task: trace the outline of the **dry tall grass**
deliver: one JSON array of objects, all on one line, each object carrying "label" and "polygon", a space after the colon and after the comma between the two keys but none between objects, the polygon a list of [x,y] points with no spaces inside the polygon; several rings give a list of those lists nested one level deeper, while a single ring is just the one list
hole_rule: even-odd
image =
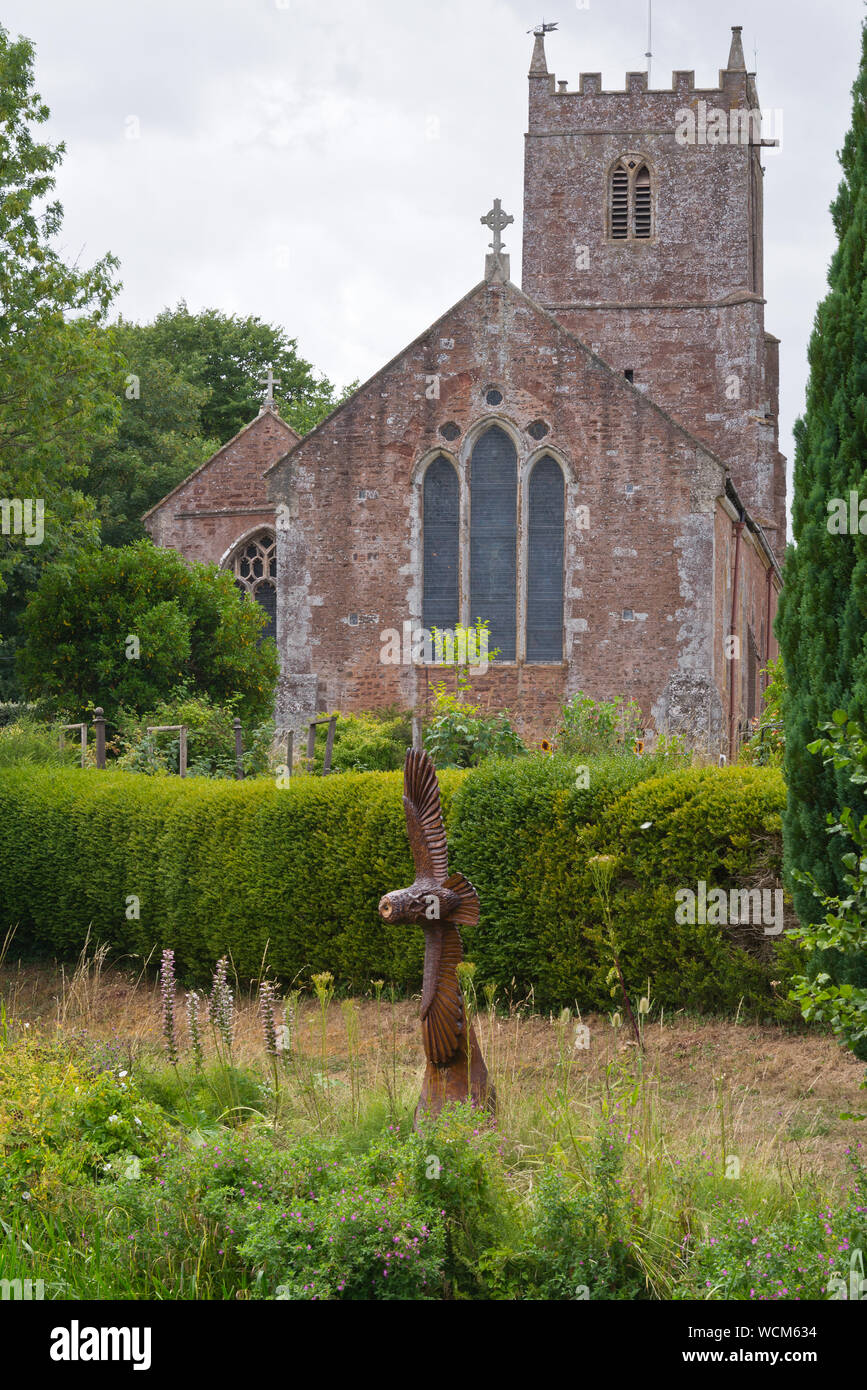
[{"label": "dry tall grass", "polygon": [[[666,1016],[645,1026],[643,1054],[602,1016],[544,1018],[520,1006],[500,1010],[490,998],[476,1014],[476,1025],[498,1098],[498,1125],[512,1160],[527,1171],[567,1133],[580,1138],[606,1106],[630,1105],[629,1084],[640,1072],[645,1151],[672,1164],[704,1152],[719,1172],[727,1155],[737,1155],[743,1173],[790,1187],[812,1178],[826,1190],[835,1188],[853,1125],[841,1113],[864,1110],[863,1067],[828,1037],[751,1024]],[[385,990],[372,987],[369,996],[323,1002],[304,992],[293,997],[289,1054],[277,1062],[282,1126],[289,1132],[351,1124],[371,1098],[379,1097],[395,1111],[409,1109],[417,1098],[423,1070],[417,1000],[390,1000]],[[28,1027],[30,1036],[55,1037],[74,1031],[95,1042],[108,1042],[131,1063],[153,1068],[163,1064],[159,985],[145,966],[108,965],[104,948],[83,952],[76,968],[12,962],[9,941],[0,950],[0,994],[9,1027]],[[237,1066],[270,1074],[256,997],[239,993],[233,1058]],[[186,1043],[182,994],[176,1007],[182,1051]]]}]

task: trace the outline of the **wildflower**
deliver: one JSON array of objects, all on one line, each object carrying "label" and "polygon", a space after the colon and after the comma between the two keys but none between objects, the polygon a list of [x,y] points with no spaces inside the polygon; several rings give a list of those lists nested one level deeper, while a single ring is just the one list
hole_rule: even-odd
[{"label": "wildflower", "polygon": [[195,1067],[197,1071],[201,1070],[203,1065],[203,1055],[199,1015],[200,996],[197,991],[192,991],[186,995],[186,1016],[189,1035],[192,1047]]},{"label": "wildflower", "polygon": [[162,1027],[164,1043],[168,1060],[173,1067],[178,1065],[178,1052],[175,1015],[175,971],[173,950],[165,949],[162,954],[160,973],[160,983],[162,1002]]},{"label": "wildflower", "polygon": [[327,1003],[333,990],[334,977],[332,973],[328,971],[324,971],[312,976],[312,981],[316,993],[321,1003]]},{"label": "wildflower", "polygon": [[260,985],[259,1004],[266,1052],[269,1057],[276,1058],[278,1054],[278,1043],[274,1015],[276,1000],[275,988],[272,982],[263,980]]},{"label": "wildflower", "polygon": [[213,979],[212,992],[209,1001],[209,1020],[212,1026],[220,1036],[227,1050],[231,1051],[234,1040],[235,1023],[234,996],[228,984],[227,974],[228,964],[227,957],[223,956],[218,962]]}]

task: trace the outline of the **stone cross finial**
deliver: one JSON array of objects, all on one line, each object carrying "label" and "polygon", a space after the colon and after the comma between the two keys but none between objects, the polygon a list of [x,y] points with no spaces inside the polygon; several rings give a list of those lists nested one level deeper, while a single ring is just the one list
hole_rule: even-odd
[{"label": "stone cross finial", "polygon": [[488,226],[493,232],[494,238],[490,245],[495,255],[499,255],[502,249],[501,231],[508,225],[514,222],[514,217],[503,212],[500,199],[496,197],[491,211],[479,219],[481,223]]},{"label": "stone cross finial", "polygon": [[273,391],[275,386],[280,384],[274,377],[272,368],[270,366],[262,383],[265,388],[265,393],[262,404],[262,410],[273,409],[275,405]]}]

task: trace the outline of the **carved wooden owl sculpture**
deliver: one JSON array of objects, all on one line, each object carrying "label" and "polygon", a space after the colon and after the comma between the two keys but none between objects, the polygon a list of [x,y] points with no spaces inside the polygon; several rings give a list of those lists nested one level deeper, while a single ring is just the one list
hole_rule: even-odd
[{"label": "carved wooden owl sculpture", "polygon": [[462,873],[448,873],[447,846],[436,773],[430,757],[422,751],[408,750],[405,761],[403,802],[416,873],[413,885],[386,894],[379,903],[379,913],[386,922],[422,925],[426,937],[421,1014],[423,1042],[427,1065],[418,1112],[437,1113],[448,1100],[470,1100],[493,1108],[494,1096],[475,1033],[468,1022],[456,969],[464,954],[457,923],[478,924],[480,905],[475,890]]}]

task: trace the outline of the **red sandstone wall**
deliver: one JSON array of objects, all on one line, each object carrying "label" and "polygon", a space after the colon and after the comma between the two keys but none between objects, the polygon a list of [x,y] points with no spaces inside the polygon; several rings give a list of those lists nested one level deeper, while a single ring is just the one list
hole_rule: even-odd
[{"label": "red sandstone wall", "polygon": [[218,564],[244,536],[265,525],[275,526],[275,510],[267,495],[266,470],[298,441],[299,436],[273,412],[265,411],[148,513],[144,524],[156,544],[177,549],[189,560]]},{"label": "red sandstone wall", "polygon": [[[569,472],[565,590],[566,662],[558,667],[498,663],[476,688],[495,707],[509,707],[527,733],[548,732],[562,698],[580,688],[597,697],[630,696],[639,700],[649,717],[673,673],[693,671],[709,679],[713,670],[714,518],[724,477],[722,468],[641,394],[601,363],[512,287],[486,286],[473,293],[384,370],[272,471],[272,500],[287,505],[288,524],[278,532],[280,606],[277,635],[286,673],[317,672],[320,706],[359,709],[398,703],[405,707],[423,704],[425,680],[412,664],[393,666],[380,663],[382,631],[421,621],[420,478],[424,460],[439,450],[454,458],[467,486],[468,456],[478,427],[495,418],[514,433],[521,467],[549,446]],[[526,426],[539,417],[552,427],[540,446],[526,434]],[[493,411],[483,399],[490,383],[504,392],[503,404]],[[438,431],[449,420],[460,425],[460,437],[450,445]],[[590,529],[576,525],[577,506],[589,507]],[[425,387],[433,375],[439,376],[439,398],[428,398]],[[623,621],[624,608],[633,609],[635,621]]]}]

